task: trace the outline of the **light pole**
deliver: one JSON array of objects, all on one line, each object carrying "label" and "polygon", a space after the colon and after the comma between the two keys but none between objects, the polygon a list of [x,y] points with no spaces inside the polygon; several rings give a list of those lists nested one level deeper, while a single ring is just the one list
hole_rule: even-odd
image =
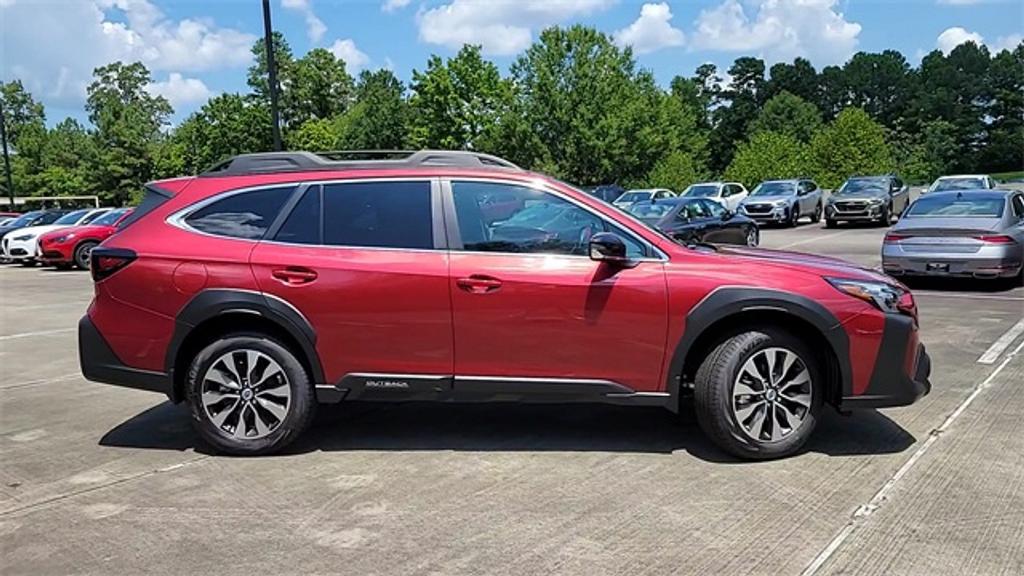
[{"label": "light pole", "polygon": [[269,0],[263,0],[263,9],[265,40],[266,55],[268,74],[268,84],[272,121],[272,128],[274,151],[281,151],[281,146],[280,123],[279,119],[276,68],[272,31],[270,5]]},{"label": "light pole", "polygon": [[2,149],[6,181],[10,205],[10,208],[13,212],[15,205],[15,194],[11,172],[9,154],[6,130],[6,123],[3,106],[3,101],[0,97],[0,141],[2,141]]}]

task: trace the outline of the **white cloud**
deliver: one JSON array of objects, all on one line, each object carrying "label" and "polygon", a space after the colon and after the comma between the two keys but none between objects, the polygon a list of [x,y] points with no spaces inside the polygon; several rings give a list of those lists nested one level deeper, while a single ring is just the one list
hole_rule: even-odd
[{"label": "white cloud", "polygon": [[295,11],[301,14],[305,20],[307,31],[307,35],[311,42],[316,43],[320,41],[327,30],[326,25],[316,15],[312,7],[310,0],[281,0],[282,7],[286,9]]},{"label": "white cloud", "polygon": [[936,47],[944,53],[948,55],[956,46],[966,42],[971,41],[980,46],[984,44],[983,36],[975,32],[971,32],[961,27],[951,27],[940,33],[936,40]]},{"label": "white cloud", "polygon": [[940,33],[936,40],[936,47],[947,55],[955,48],[961,44],[971,41],[979,46],[986,45],[991,53],[996,53],[1005,50],[1013,51],[1024,39],[1024,35],[1014,34],[997,38],[995,42],[986,43],[983,36],[976,32],[970,31],[958,26],[949,28]]},{"label": "white cloud", "polygon": [[61,3],[45,10],[30,3],[7,1],[3,9],[4,61],[0,77],[21,79],[29,90],[49,103],[78,107],[82,102],[94,68],[119,60],[127,62],[140,60],[154,71],[196,72],[244,67],[251,62],[250,47],[257,37],[232,28],[219,27],[209,19],[170,19],[148,0],[84,0]]},{"label": "white cloud", "polygon": [[673,16],[667,2],[643,4],[639,18],[624,29],[618,31],[614,34],[615,42],[621,46],[632,46],[635,52],[642,54],[656,51],[663,48],[679,46],[683,45],[686,37],[682,31],[672,26],[670,22]]},{"label": "white cloud", "polygon": [[391,12],[396,11],[403,8],[407,6],[411,3],[411,0],[385,0],[382,4],[381,9],[385,12]]},{"label": "white cloud", "polygon": [[370,60],[366,54],[358,49],[354,41],[350,39],[338,39],[330,46],[329,51],[339,58],[345,61],[347,70],[350,72],[357,70],[365,66]]},{"label": "white cloud", "polygon": [[757,52],[769,62],[788,61],[798,56],[804,57],[819,65],[842,63],[855,52],[862,27],[858,23],[847,21],[844,14],[836,10],[837,0],[758,0],[748,14],[739,0],[726,0],[715,8],[703,10],[698,17],[691,44],[694,49],[715,50],[733,52]]},{"label": "white cloud", "polygon": [[474,0],[452,0],[448,3],[429,9],[421,10],[417,15],[420,40],[457,49],[464,44],[480,44],[486,54],[507,55],[516,53],[531,45],[533,30],[555,24],[604,9],[613,4],[616,0],[496,0],[487,2]]},{"label": "white cloud", "polygon": [[147,91],[154,95],[164,96],[176,110],[182,105],[189,105],[204,102],[209,99],[213,92],[199,79],[183,77],[180,73],[174,72],[169,74],[168,79],[164,81],[152,82],[146,87]]},{"label": "white cloud", "polygon": [[1024,35],[1020,34],[1012,34],[1007,36],[999,37],[995,42],[990,45],[990,50],[993,52],[999,52],[1003,50],[1014,51],[1024,40]]}]

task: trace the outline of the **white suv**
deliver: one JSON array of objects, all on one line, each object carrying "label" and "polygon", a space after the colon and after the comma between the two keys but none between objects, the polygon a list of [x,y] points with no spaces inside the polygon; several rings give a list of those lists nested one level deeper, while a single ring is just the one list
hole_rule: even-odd
[{"label": "white suv", "polygon": [[727,209],[733,212],[737,211],[741,202],[750,194],[742,184],[734,182],[707,182],[692,184],[680,195],[684,197],[699,197],[711,199],[717,202]]}]

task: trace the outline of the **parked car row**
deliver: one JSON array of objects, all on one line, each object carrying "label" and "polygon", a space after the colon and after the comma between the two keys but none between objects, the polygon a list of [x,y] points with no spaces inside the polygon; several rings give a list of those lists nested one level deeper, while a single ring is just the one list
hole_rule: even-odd
[{"label": "parked car row", "polygon": [[75,268],[88,269],[91,250],[116,231],[116,226],[132,212],[131,208],[93,208],[77,210],[57,209],[31,211],[0,226],[0,259],[6,263],[19,263],[26,266],[33,266],[40,263],[61,268]]}]

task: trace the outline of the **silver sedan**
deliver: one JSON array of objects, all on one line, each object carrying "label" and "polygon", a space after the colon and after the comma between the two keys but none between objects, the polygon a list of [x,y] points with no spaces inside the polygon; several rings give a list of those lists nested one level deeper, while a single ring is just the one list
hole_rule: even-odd
[{"label": "silver sedan", "polygon": [[890,275],[940,276],[986,278],[1004,278],[1021,277],[1024,260],[1024,192],[1005,190],[966,191],[932,193],[918,199],[885,237],[882,250],[883,270]]}]

